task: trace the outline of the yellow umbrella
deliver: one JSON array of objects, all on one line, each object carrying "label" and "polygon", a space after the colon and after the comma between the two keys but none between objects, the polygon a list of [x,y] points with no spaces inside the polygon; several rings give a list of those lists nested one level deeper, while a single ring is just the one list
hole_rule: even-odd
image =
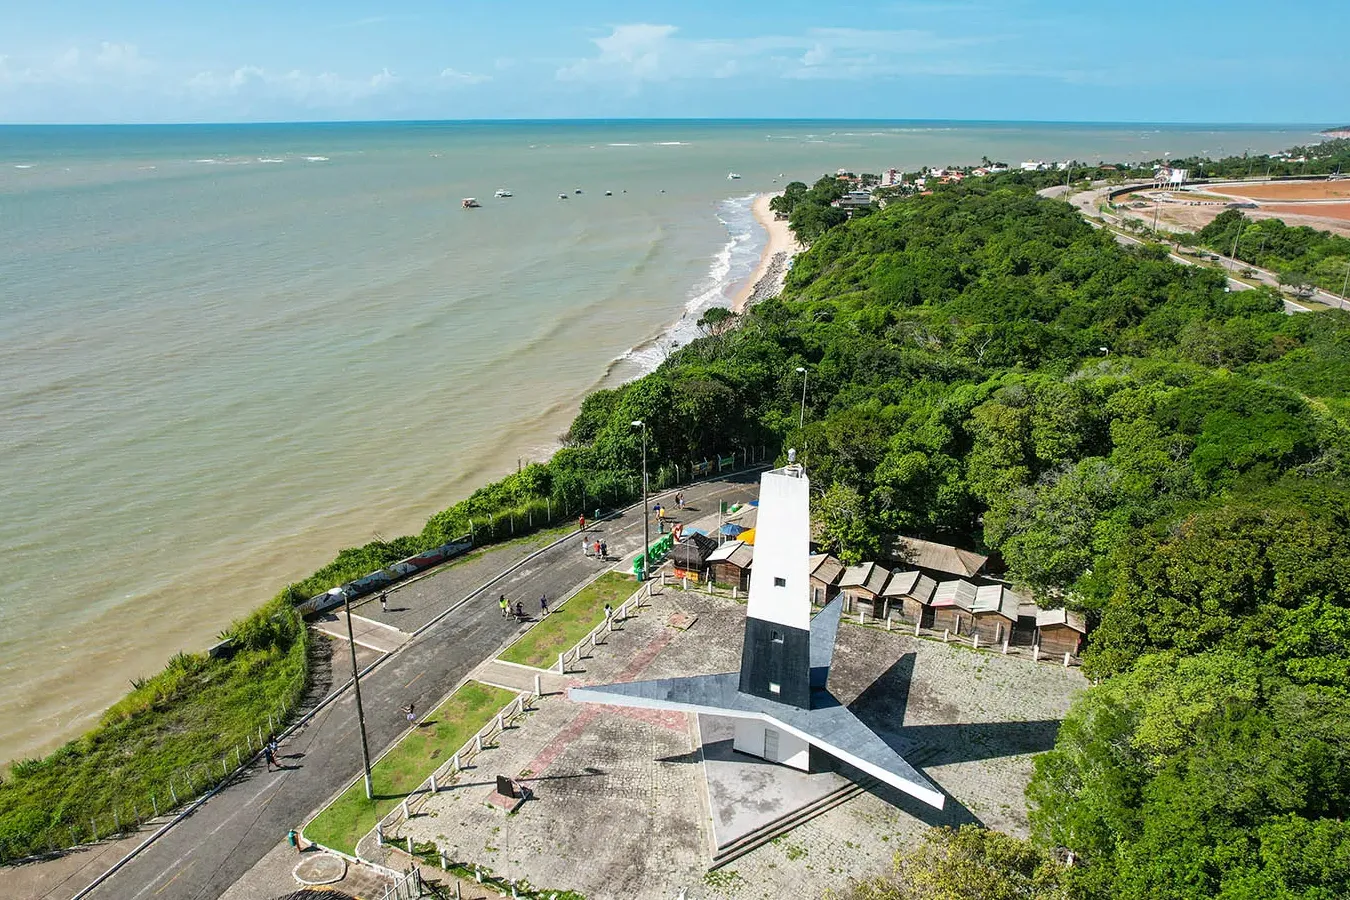
[{"label": "yellow umbrella", "polygon": [[744,531],[737,535],[737,539],[753,546],[755,539],[755,529],[751,528]]}]

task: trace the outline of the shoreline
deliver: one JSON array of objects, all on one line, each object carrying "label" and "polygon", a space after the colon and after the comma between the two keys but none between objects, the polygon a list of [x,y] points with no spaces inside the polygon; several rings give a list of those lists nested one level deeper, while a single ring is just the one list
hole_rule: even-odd
[{"label": "shoreline", "polygon": [[[793,236],[786,220],[778,220],[768,206],[773,198],[780,196],[781,192],[759,194],[752,203],[752,212],[756,221],[766,232],[767,240],[756,268],[744,285],[731,300],[731,311],[737,314],[743,313],[753,301],[780,293],[787,270],[786,261],[804,249]],[[775,267],[775,260],[781,256],[782,261]]]},{"label": "shoreline", "polygon": [[[18,749],[0,752],[0,771],[26,757],[42,758],[65,743],[96,729],[105,711],[124,697],[126,680],[157,676],[174,652],[201,652],[211,643],[210,636],[265,604],[286,582],[303,578],[330,562],[342,548],[360,545],[366,533],[418,534],[432,516],[470,495],[474,490],[508,473],[496,470],[498,459],[523,456],[533,462],[547,462],[561,446],[555,436],[573,421],[585,397],[613,379],[616,359],[603,369],[599,379],[575,396],[560,396],[519,428],[485,437],[483,458],[425,495],[412,490],[382,497],[371,507],[364,507],[355,524],[322,518],[293,521],[280,536],[244,532],[224,541],[239,554],[228,564],[212,553],[188,560],[174,585],[153,587],[142,599],[145,609],[161,608],[155,597],[183,590],[179,582],[192,582],[195,591],[208,595],[226,592],[239,582],[264,586],[238,609],[209,607],[192,616],[149,628],[153,639],[146,645],[137,641],[148,633],[141,629],[117,634],[101,646],[83,652],[86,665],[113,675],[104,684],[75,691],[58,687],[66,669],[33,677],[34,690],[13,703],[17,727],[5,737]],[[776,235],[768,205],[771,195],[757,195],[751,206],[754,219],[770,235],[754,271],[737,296],[742,306],[764,274],[782,238],[792,239],[782,222]],[[117,606],[92,615],[83,628],[102,632],[127,615],[126,607]],[[646,367],[620,378],[623,383],[646,375]]]}]

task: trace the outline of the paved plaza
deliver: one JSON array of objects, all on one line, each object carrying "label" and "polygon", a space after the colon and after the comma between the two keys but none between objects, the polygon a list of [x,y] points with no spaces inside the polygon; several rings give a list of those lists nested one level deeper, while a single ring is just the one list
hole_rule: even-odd
[{"label": "paved plaza", "polygon": [[[570,889],[591,897],[746,897],[811,896],[886,867],[895,848],[929,825],[974,822],[1021,835],[1027,829],[1023,790],[1031,772],[1031,755],[1052,745],[1058,722],[1085,681],[1078,671],[847,623],[839,630],[831,690],[949,795],[941,813],[887,787],[872,787],[709,874],[713,840],[706,778],[693,717],[680,713],[573,704],[562,693],[546,696],[450,787],[435,797],[398,834],[436,843],[452,859],[547,889]],[[728,598],[671,589],[659,594],[567,676],[576,685],[735,670],[740,656],[746,607]],[[519,778],[535,795],[511,816],[487,803],[498,774]],[[695,621],[686,631],[670,625],[677,613]],[[754,804],[753,789],[738,802]]]}]

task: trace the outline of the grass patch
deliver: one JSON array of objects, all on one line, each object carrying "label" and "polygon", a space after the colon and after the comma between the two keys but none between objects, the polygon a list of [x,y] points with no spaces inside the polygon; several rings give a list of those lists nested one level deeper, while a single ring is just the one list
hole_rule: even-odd
[{"label": "grass patch", "polygon": [[545,669],[556,663],[559,654],[572,647],[604,619],[603,606],[608,603],[615,608],[635,591],[637,584],[633,578],[616,572],[607,572],[556,609],[542,621],[530,628],[521,639],[509,647],[499,658],[506,661]]},{"label": "grass patch", "polygon": [[178,653],[160,674],[133,683],[134,689],[105,713],[96,728],[43,758],[17,761],[0,787],[0,860],[9,860],[74,844],[126,830],[158,809],[165,811],[196,796],[220,782],[226,769],[233,771],[248,734],[257,748],[257,733],[283,705],[293,710],[307,686],[309,635],[300,618],[284,599],[279,597],[229,628],[237,649],[229,659],[213,659],[204,654]]},{"label": "grass patch", "polygon": [[363,780],[358,780],[304,829],[307,838],[330,848],[354,855],[357,842],[384,816],[427,779],[430,774],[462,746],[500,709],[517,695],[511,691],[471,681],[464,684],[424,720],[426,724],[412,731],[372,767],[373,800],[366,799]]}]

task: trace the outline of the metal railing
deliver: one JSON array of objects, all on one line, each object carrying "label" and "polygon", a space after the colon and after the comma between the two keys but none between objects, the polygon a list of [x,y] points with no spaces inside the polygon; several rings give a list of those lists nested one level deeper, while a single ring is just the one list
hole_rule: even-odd
[{"label": "metal railing", "polygon": [[644,605],[648,605],[656,583],[654,579],[647,582],[572,647],[559,654],[555,669],[558,675],[566,675],[568,663],[578,663],[589,656],[613,632],[616,621],[621,622],[633,616]]}]

